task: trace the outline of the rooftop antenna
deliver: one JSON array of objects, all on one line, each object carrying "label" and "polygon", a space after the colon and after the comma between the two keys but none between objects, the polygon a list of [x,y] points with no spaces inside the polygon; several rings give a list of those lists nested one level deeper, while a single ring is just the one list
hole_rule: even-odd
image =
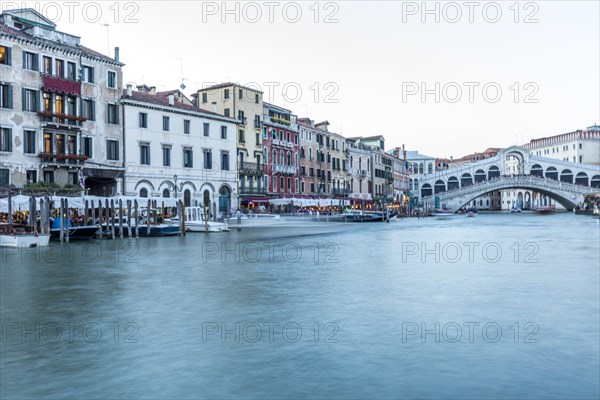
[{"label": "rooftop antenna", "polygon": [[187,80],[183,75],[183,59],[181,58],[174,58],[180,60],[181,76],[181,82],[180,86],[181,90],[183,90],[187,87],[186,86],[184,83],[185,80]]},{"label": "rooftop antenna", "polygon": [[110,53],[110,38],[109,31],[110,25],[108,24],[102,24],[100,25],[106,28],[107,36],[107,53],[105,54],[109,55]]}]

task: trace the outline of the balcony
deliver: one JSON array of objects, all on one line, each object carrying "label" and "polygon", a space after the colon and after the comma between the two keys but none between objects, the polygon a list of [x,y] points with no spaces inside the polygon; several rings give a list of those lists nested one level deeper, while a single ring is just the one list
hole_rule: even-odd
[{"label": "balcony", "polygon": [[50,111],[39,111],[36,115],[41,116],[44,122],[49,122],[61,124],[75,124],[78,122],[82,122],[88,120],[88,118],[83,116],[79,116],[61,113],[58,113]]},{"label": "balcony", "polygon": [[347,196],[349,195],[349,191],[348,189],[338,188],[334,188],[331,190],[331,194],[335,196]]},{"label": "balcony", "polygon": [[262,195],[266,194],[266,190],[264,188],[260,187],[256,188],[252,187],[247,188],[245,187],[240,187],[240,194],[243,195]]},{"label": "balcony", "polygon": [[76,96],[81,96],[81,82],[75,80],[67,79],[62,78],[50,75],[42,74],[43,90],[53,92],[66,94]]},{"label": "balcony", "polygon": [[346,168],[345,172],[348,174],[352,175],[354,173],[354,169],[352,168]]},{"label": "balcony", "polygon": [[358,171],[358,176],[366,177],[367,175],[367,170],[358,170],[357,173]]},{"label": "balcony", "polygon": [[77,165],[82,163],[88,159],[88,157],[83,155],[68,154],[60,153],[53,153],[41,152],[37,154],[41,159],[42,163],[67,164],[73,165]]},{"label": "balcony", "polygon": [[297,168],[296,166],[284,165],[277,164],[273,165],[273,172],[275,173],[292,174],[296,174],[297,172]]},{"label": "balcony", "polygon": [[240,172],[251,173],[262,173],[264,164],[260,164],[252,162],[248,162],[244,161],[239,163],[239,170]]},{"label": "balcony", "polygon": [[273,117],[265,115],[263,119],[263,123],[266,123],[286,128],[294,130],[298,130],[298,126],[297,124],[285,119],[276,117],[273,116]]}]

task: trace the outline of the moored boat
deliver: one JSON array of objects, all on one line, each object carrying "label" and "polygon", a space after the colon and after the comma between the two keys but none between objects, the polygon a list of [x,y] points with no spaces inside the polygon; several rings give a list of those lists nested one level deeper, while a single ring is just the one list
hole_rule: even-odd
[{"label": "moored boat", "polygon": [[36,229],[28,225],[14,224],[0,224],[0,247],[27,247],[48,246],[50,237],[50,234],[46,234],[38,233]]},{"label": "moored boat", "polygon": [[[66,225],[66,229],[68,232],[69,240],[88,240],[92,238],[97,232],[99,228],[99,225],[83,226],[73,226],[70,220],[66,218],[62,219]],[[60,219],[56,218],[52,223],[50,232],[52,240],[60,240]]]},{"label": "moored boat", "polygon": [[[219,222],[211,221],[205,217],[204,210],[202,207],[187,207],[184,214],[185,230],[189,232],[224,232],[229,231],[228,224]],[[177,225],[179,224],[179,216],[171,218],[171,222]]]},{"label": "moored boat", "polygon": [[532,210],[539,214],[545,215],[549,214],[553,214],[556,211],[554,207],[548,206],[542,206],[538,207],[532,208],[534,209]]}]

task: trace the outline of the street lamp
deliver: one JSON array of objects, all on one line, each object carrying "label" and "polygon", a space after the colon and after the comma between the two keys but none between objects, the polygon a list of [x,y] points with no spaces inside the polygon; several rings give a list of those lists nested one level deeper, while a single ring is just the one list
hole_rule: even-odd
[{"label": "street lamp", "polygon": [[177,183],[178,176],[176,174],[172,177],[174,178],[174,184],[175,196],[176,200],[178,198]]}]

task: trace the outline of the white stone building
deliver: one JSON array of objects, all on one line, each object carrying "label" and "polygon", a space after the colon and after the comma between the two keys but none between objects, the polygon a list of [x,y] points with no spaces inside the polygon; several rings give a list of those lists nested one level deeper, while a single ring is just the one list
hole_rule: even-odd
[{"label": "white stone building", "polygon": [[179,91],[156,92],[155,88],[140,84],[135,91],[130,85],[124,92],[121,101],[124,117],[123,138],[124,136],[126,170],[123,194],[144,197],[167,197],[181,199],[188,206],[210,206],[211,215],[216,218],[225,215],[238,208],[236,145],[236,134],[237,120],[213,112],[200,109]]},{"label": "white stone building", "polygon": [[116,48],[114,59],[82,46],[80,38],[57,30],[55,24],[33,9],[6,10],[0,16],[0,185],[19,188],[42,181],[63,186],[79,186],[79,172],[86,176],[85,185],[91,195],[112,195],[117,193],[121,183],[123,172],[120,114],[118,102],[122,80],[122,65]]}]

